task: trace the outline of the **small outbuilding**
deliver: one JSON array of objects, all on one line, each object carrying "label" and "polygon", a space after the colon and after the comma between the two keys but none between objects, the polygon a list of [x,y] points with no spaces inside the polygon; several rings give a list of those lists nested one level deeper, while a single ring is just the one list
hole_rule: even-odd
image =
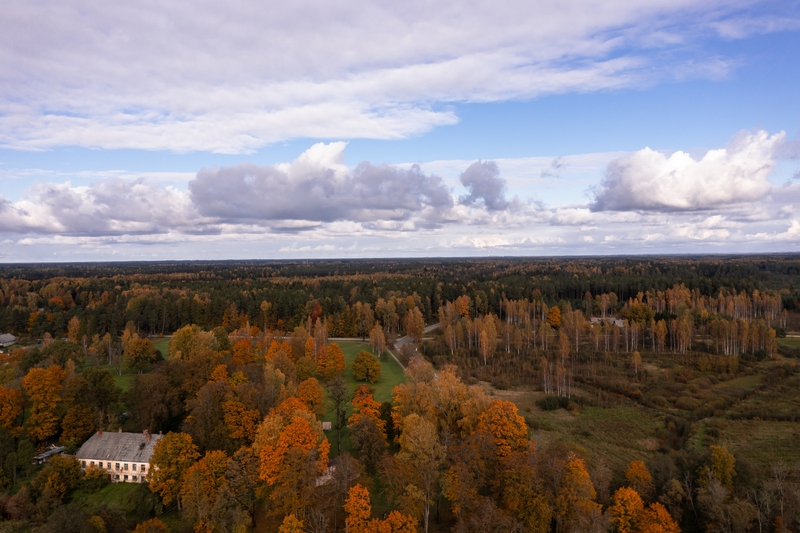
[{"label": "small outbuilding", "polygon": [[83,470],[92,467],[104,469],[112,482],[124,482],[143,483],[148,481],[148,475],[150,467],[149,462],[154,450],[155,445],[164,435],[152,435],[146,431],[142,433],[114,432],[105,432],[101,430],[96,433],[84,443],[75,455]]},{"label": "small outbuilding", "polygon": [[60,446],[50,445],[50,447],[44,452],[37,455],[33,458],[33,464],[40,465],[45,463],[52,457],[63,453],[66,447]]}]

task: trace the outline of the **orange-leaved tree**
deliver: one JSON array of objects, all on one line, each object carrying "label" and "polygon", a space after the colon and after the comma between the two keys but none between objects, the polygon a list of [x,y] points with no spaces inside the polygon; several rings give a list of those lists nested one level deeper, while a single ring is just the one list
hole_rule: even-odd
[{"label": "orange-leaved tree", "polygon": [[232,362],[237,365],[243,365],[248,363],[252,363],[255,359],[255,355],[251,341],[245,339],[241,339],[235,343],[232,348],[233,356]]},{"label": "orange-leaved tree", "polygon": [[640,523],[639,533],[680,533],[680,528],[676,522],[664,506],[657,502],[649,505],[643,514]]},{"label": "orange-leaved tree", "polygon": [[356,389],[352,401],[354,412],[348,421],[351,431],[351,440],[355,449],[359,450],[362,462],[372,471],[385,453],[385,449],[388,445],[386,434],[386,422],[380,417],[380,404],[374,400],[372,387],[362,385]]},{"label": "orange-leaved tree", "polygon": [[319,416],[323,414],[325,410],[324,405],[324,392],[316,378],[311,377],[301,382],[298,386],[297,398],[306,405],[309,411]]},{"label": "orange-leaved tree", "polygon": [[197,448],[193,443],[190,435],[185,433],[168,433],[157,442],[150,460],[150,490],[160,496],[164,505],[169,505],[172,501],[177,501],[180,510],[181,504],[181,493],[184,476],[186,472],[195,462],[199,456]]},{"label": "orange-leaved tree", "polygon": [[638,533],[641,519],[644,510],[644,504],[638,492],[632,488],[628,487],[622,487],[616,491],[613,497],[613,503],[609,509],[609,514],[612,526],[617,533]]},{"label": "orange-leaved tree", "polygon": [[652,477],[643,461],[636,460],[631,462],[625,474],[626,481],[630,487],[634,489],[642,498],[645,502],[653,498],[654,486]]},{"label": "orange-leaved tree", "polygon": [[224,422],[228,429],[229,434],[232,439],[244,441],[248,445],[252,443],[255,437],[257,427],[261,419],[260,412],[256,409],[248,409],[245,404],[237,400],[223,401],[221,405],[224,415]]},{"label": "orange-leaved tree", "polygon": [[302,402],[290,398],[268,414],[259,428],[255,444],[259,451],[260,463],[260,479],[272,488],[271,497],[277,504],[278,509],[288,514],[303,516],[316,481],[325,471],[328,465],[329,443],[322,433],[321,426],[314,415],[307,410]]},{"label": "orange-leaved tree", "polygon": [[[331,380],[337,376],[341,375],[346,368],[344,354],[340,347],[335,343],[331,343],[324,351],[320,350],[318,357],[318,370],[327,380]],[[324,358],[321,365],[319,360]]]},{"label": "orange-leaved tree", "polygon": [[187,469],[184,476],[181,491],[181,498],[186,512],[195,524],[195,532],[200,533],[205,532],[212,533],[215,529],[214,525],[211,520],[211,515],[220,492],[225,483],[228,458],[225,452],[220,450],[207,451],[206,455]]},{"label": "orange-leaved tree", "polygon": [[8,431],[11,436],[17,437],[21,434],[22,428],[20,424],[20,418],[24,409],[24,398],[21,389],[0,387],[0,427]]},{"label": "orange-leaved tree", "polygon": [[480,415],[477,428],[478,432],[487,432],[492,435],[497,451],[498,456],[505,457],[514,450],[522,450],[526,448],[528,443],[528,435],[527,426],[524,419],[518,414],[517,407],[511,402],[503,400],[495,400],[489,404],[488,408]]},{"label": "orange-leaved tree", "polygon": [[348,533],[416,533],[418,521],[414,518],[394,510],[389,513],[384,520],[372,519],[370,496],[368,490],[359,483],[350,488],[344,507],[346,514],[345,522]]},{"label": "orange-leaved tree", "polygon": [[601,505],[595,502],[596,492],[592,483],[584,462],[578,457],[573,455],[569,459],[556,494],[555,507],[556,520],[560,531],[579,530],[595,517],[600,515]]},{"label": "orange-leaved tree", "polygon": [[53,365],[46,369],[38,368],[31,369],[23,379],[23,386],[28,395],[30,403],[30,415],[26,424],[28,434],[36,441],[42,441],[56,434],[59,420],[57,413],[57,406],[61,400],[62,382],[65,376],[65,372],[61,367]]}]

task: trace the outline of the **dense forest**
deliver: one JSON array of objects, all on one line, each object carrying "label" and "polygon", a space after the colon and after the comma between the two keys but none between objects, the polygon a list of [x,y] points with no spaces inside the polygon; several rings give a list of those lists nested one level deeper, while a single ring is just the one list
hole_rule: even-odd
[{"label": "dense forest", "polygon": [[[761,256],[131,263],[0,266],[0,332],[17,335],[19,342],[0,355],[0,531],[155,531],[406,532],[419,531],[620,532],[800,532],[800,297],[800,256]],[[82,468],[70,455],[97,430],[163,433],[156,447],[149,484],[110,484],[103,472]],[[32,465],[33,456],[55,443],[67,450],[42,466]]]}]

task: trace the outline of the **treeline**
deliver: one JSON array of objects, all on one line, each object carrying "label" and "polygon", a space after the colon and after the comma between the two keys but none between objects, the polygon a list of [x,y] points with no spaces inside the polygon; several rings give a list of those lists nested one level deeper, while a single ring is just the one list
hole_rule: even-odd
[{"label": "treeline", "polygon": [[[131,321],[142,335],[167,334],[191,323],[209,329],[220,326],[235,330],[245,321],[288,332],[312,318],[327,317],[332,335],[352,336],[359,333],[357,304],[369,304],[376,312],[379,300],[393,301],[401,323],[405,316],[402,302],[412,297],[426,322],[434,321],[442,304],[464,295],[469,296],[478,314],[502,314],[503,300],[535,299],[537,295],[551,306],[563,300],[580,309],[585,295],[614,294],[623,304],[640,293],[665,291],[681,283],[692,294],[717,298],[721,291],[739,294],[779,290],[784,308],[795,309],[800,301],[800,294],[794,286],[800,267],[800,260],[794,256],[761,257],[556,259],[531,259],[260,262],[96,264],[70,265],[5,265],[0,267],[0,330],[39,339],[47,332],[54,337],[65,337],[70,319],[77,315],[87,338],[108,333],[117,338]],[[264,301],[273,304],[266,316],[261,307]],[[744,318],[736,307],[733,318]]]}]

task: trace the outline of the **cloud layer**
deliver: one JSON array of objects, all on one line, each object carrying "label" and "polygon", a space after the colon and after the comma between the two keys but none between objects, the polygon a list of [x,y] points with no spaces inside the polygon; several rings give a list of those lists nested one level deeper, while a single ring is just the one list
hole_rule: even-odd
[{"label": "cloud layer", "polygon": [[0,69],[0,148],[39,149],[62,146],[243,153],[289,138],[402,138],[458,121],[448,103],[503,101],[571,91],[585,92],[648,84],[663,78],[723,76],[733,67],[729,60],[687,45],[712,32],[727,38],[796,27],[794,13],[776,13],[771,20],[741,16],[751,2],[675,0],[588,2],[584,0],[513,1],[427,2],[378,3],[364,0],[333,4],[319,0],[257,5],[249,1],[205,2],[139,0],[107,3],[46,0],[8,4],[0,20]]},{"label": "cloud layer", "polygon": [[[0,198],[0,257],[8,261],[53,259],[146,258],[204,258],[450,255],[498,254],[502,255],[761,251],[800,250],[800,182],[789,179],[781,186],[767,180],[781,164],[788,177],[796,171],[784,134],[740,134],[727,146],[695,159],[682,152],[668,156],[648,149],[621,156],[616,153],[516,160],[435,162],[419,165],[387,166],[364,162],[352,168],[343,163],[344,142],[315,144],[292,162],[270,166],[246,164],[200,170],[184,187],[172,179],[117,176],[78,186],[68,182],[35,184],[18,200]],[[601,176],[605,167],[605,177],[598,184],[595,202],[575,202],[589,175]],[[559,187],[560,193],[541,200],[548,187]],[[541,171],[558,170],[558,177]]]}]

